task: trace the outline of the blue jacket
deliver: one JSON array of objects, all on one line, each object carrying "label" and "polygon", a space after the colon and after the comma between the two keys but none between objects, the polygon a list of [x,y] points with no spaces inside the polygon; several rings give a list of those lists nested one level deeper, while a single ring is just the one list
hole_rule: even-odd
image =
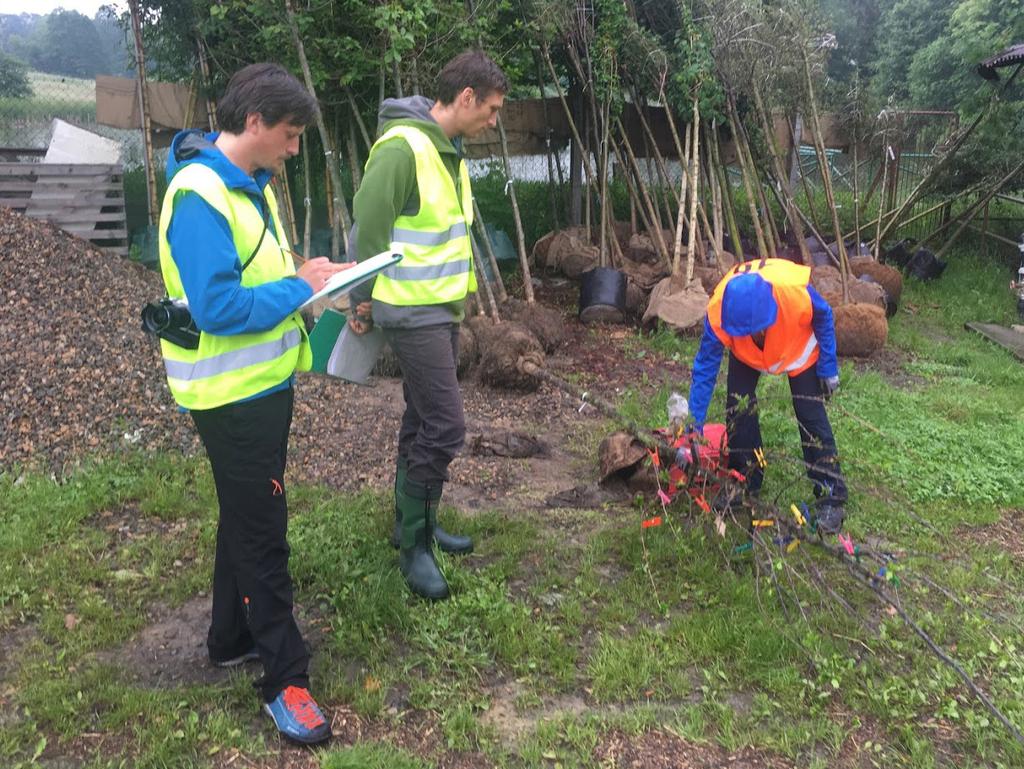
[{"label": "blue jacket", "polygon": [[[172,204],[174,208],[167,235],[172,257],[179,271],[193,318],[201,331],[224,336],[264,331],[274,328],[312,295],[310,284],[295,276],[252,287],[242,287],[241,282],[242,259],[249,256],[237,253],[229,225],[223,216],[193,191],[178,194]],[[167,163],[166,176],[168,183],[180,169],[189,163],[201,163],[216,171],[227,187],[246,193],[269,224],[268,236],[277,234],[266,209],[263,191],[270,182],[272,172],[260,169],[251,177],[228,159],[213,143],[218,137],[217,133],[204,135],[201,131],[184,131],[177,134],[172,143]]]},{"label": "blue jacket", "polygon": [[[691,385],[688,401],[692,420],[696,426],[702,427],[705,421],[719,371],[725,347],[713,331],[706,315],[704,329],[699,349],[693,363]],[[812,305],[812,326],[819,348],[819,357],[815,367],[817,375],[822,378],[838,376],[838,362],[832,308],[812,286],[808,285],[807,289]],[[763,299],[749,306],[761,308],[759,313],[769,318]],[[755,319],[750,322],[759,330],[765,327],[765,322],[755,323]]]}]

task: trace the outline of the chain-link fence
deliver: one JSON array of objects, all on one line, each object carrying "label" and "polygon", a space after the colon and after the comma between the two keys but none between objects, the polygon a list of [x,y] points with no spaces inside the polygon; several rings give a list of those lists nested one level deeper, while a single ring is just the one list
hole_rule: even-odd
[{"label": "chain-link fence", "polygon": [[96,123],[96,97],[95,82],[90,79],[83,79],[32,71],[28,73],[28,83],[32,93],[19,97],[0,97],[0,151],[6,160],[42,155],[49,144],[53,131],[53,122],[56,118],[116,141],[122,146],[121,162],[127,170],[141,166],[143,162],[143,143],[141,131],[116,129]]},{"label": "chain-link fence", "polygon": [[[43,156],[51,138],[55,118],[119,142],[127,187],[141,187],[126,194],[130,228],[145,226],[144,178],[141,171],[144,153],[141,130],[124,130],[97,124],[95,81],[29,71],[30,95],[0,98],[0,160],[16,160]],[[839,206],[852,209],[855,177],[862,224],[869,225],[883,204],[888,212],[899,206],[936,162],[935,150],[956,126],[953,113],[901,113],[890,116],[885,140],[890,148],[887,168],[879,149],[870,157],[860,157],[855,171],[851,152],[829,149],[827,155]],[[510,174],[506,175],[504,163],[500,157],[472,159],[468,163],[475,189],[479,187],[485,215],[508,232],[513,232],[507,184],[509,175],[516,185],[521,208],[528,242],[557,225],[563,226],[569,221],[571,153],[567,145],[550,153],[512,156],[509,160]],[[811,210],[822,203],[820,171],[813,148],[804,146],[798,154],[799,170],[791,182],[794,196]],[[922,238],[935,230],[949,214],[948,207],[927,211],[934,201],[925,198],[906,214],[912,221],[895,235]],[[684,173],[678,160],[666,158],[662,167],[651,157],[639,157],[639,172],[645,184],[656,189],[667,183],[678,190]],[[623,173],[613,155],[609,160],[609,180],[621,180]],[[728,174],[736,193],[742,195],[743,184],[737,167]],[[628,216],[628,196],[621,194],[618,199],[625,202]],[[158,172],[163,160],[162,151],[157,157]],[[592,168],[597,168],[597,158],[591,157]],[[553,191],[548,189],[550,179],[555,182]]]}]

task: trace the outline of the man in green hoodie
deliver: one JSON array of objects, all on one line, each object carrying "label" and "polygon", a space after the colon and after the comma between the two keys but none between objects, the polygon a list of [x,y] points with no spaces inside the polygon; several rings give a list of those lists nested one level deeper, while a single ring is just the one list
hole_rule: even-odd
[{"label": "man in green hoodie", "polygon": [[352,292],[351,301],[356,310],[349,322],[355,333],[365,333],[372,323],[380,326],[400,363],[406,407],[399,432],[395,487],[395,522],[392,545],[400,549],[400,570],[412,592],[434,601],[448,597],[449,588],[434,559],[433,544],[448,553],[469,553],[474,546],[470,538],[448,534],[437,523],[437,509],[450,464],[463,444],[465,429],[462,399],[456,375],[459,328],[467,294],[476,290],[469,230],[474,212],[469,178],[461,153],[461,137],[472,137],[495,125],[509,82],[499,67],[481,51],[466,51],[450,61],[438,76],[435,102],[421,96],[384,100],[379,113],[379,138],[371,150],[360,189],[354,199],[353,243],[358,261],[393,248],[404,253],[403,261]]}]

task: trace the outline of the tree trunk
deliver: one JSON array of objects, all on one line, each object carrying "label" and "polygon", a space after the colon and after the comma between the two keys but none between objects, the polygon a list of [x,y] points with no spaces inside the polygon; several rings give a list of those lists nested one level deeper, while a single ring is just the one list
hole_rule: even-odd
[{"label": "tree trunk", "polygon": [[128,0],[134,41],[137,75],[137,88],[139,96],[142,120],[141,125],[143,137],[149,225],[155,226],[159,218],[159,204],[157,198],[157,185],[154,165],[151,118],[146,73],[146,65],[140,13],[137,0]]},{"label": "tree trunk", "polygon": [[[337,261],[339,254],[339,242],[343,245],[345,253],[349,254],[348,232],[350,225],[350,220],[343,194],[337,158],[321,111],[317,110],[317,125],[325,155],[326,163],[333,193],[333,207],[337,218],[332,217],[332,261]],[[293,6],[293,0],[284,0],[290,28],[303,73],[307,89],[313,97],[317,98],[303,44],[299,34]]]},{"label": "tree trunk", "polygon": [[728,116],[736,150],[737,158],[739,162],[750,215],[757,241],[758,256],[765,259],[768,254],[765,239],[757,209],[755,194],[747,166],[746,156],[742,146],[744,142],[743,135],[738,126],[739,120],[732,94],[727,97]]},{"label": "tree trunk", "polygon": [[804,71],[811,114],[811,124],[812,134],[821,170],[823,184],[831,214],[833,227],[835,234],[839,258],[843,297],[844,302],[849,302],[849,269],[848,256],[835,205],[834,193],[831,181],[831,175],[821,131],[809,62],[806,52],[802,52],[804,64]]}]

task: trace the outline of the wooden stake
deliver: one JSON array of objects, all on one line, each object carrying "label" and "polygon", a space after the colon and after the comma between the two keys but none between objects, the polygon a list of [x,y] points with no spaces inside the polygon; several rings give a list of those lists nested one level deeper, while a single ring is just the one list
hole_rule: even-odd
[{"label": "wooden stake", "polygon": [[636,173],[637,181],[644,202],[647,208],[651,222],[657,223],[652,232],[652,240],[658,249],[660,255],[665,261],[667,267],[671,269],[672,265],[668,250],[664,240],[664,236],[656,209],[643,182],[642,173],[638,164],[625,130],[620,119],[616,118],[616,125],[619,131],[622,143]]},{"label": "wooden stake", "polygon": [[[722,198],[724,205],[725,220],[728,226],[735,253],[733,255],[740,263],[746,260],[735,212],[731,186],[728,179],[728,171],[721,159],[720,145],[716,127],[714,139],[711,146],[714,157],[713,167],[718,179],[718,184],[722,191]],[[723,248],[724,246],[724,233],[723,235]]]},{"label": "wooden stake", "polygon": [[961,217],[961,224],[953,234],[936,254],[936,258],[940,258],[946,254],[961,234],[980,212],[1002,188],[1006,184],[1024,169],[1024,161],[1021,161],[1007,174],[1001,179]]},{"label": "wooden stake", "polygon": [[348,102],[366,148],[368,152],[374,143],[371,140],[370,135],[360,113],[350,88],[346,86],[344,88]]},{"label": "wooden stake", "polygon": [[809,250],[805,241],[803,226],[799,218],[793,210],[795,203],[792,198],[787,181],[787,175],[783,165],[781,157],[775,144],[773,126],[768,112],[765,106],[757,83],[753,81],[752,86],[756,111],[759,116],[766,139],[767,149],[774,168],[776,181],[781,188],[781,196],[784,204],[783,208],[797,241],[801,256],[801,260],[804,265],[810,265],[812,261]]},{"label": "wooden stake", "polygon": [[[689,167],[691,149],[693,142],[693,137],[688,130],[684,148],[680,140],[676,125],[666,98],[662,81],[660,93],[661,100],[665,107],[666,119],[670,129],[680,162],[683,171]],[[703,204],[698,195],[697,210],[701,213],[701,217],[706,229],[709,241],[713,239],[711,228],[707,224],[707,218]],[[721,255],[722,245],[720,240],[711,248],[717,261],[722,264]],[[697,253],[701,258],[705,256],[702,240],[698,238],[696,242]],[[685,205],[685,192],[686,186],[681,183],[681,194],[680,205]],[[688,177],[685,173],[684,179]],[[688,127],[692,126],[692,122]]]},{"label": "wooden stake", "polygon": [[777,245],[780,241],[772,212],[766,197],[758,169],[759,165],[754,159],[750,139],[745,127],[736,109],[736,123],[742,139],[737,145],[737,151],[744,157],[746,170],[750,175],[752,188],[756,196],[755,203],[757,207],[764,233],[768,256],[773,258],[777,256]]},{"label": "wooden stake", "polygon": [[487,277],[482,263],[477,240],[470,229],[471,248],[474,264],[474,268],[477,272],[478,280],[478,285],[483,284],[493,319],[496,324],[501,322],[490,282]]},{"label": "wooden stake", "polygon": [[538,86],[540,95],[545,126],[545,153],[547,164],[549,201],[551,208],[553,229],[557,232],[560,228],[556,189],[561,189],[561,178],[557,188],[555,184],[556,172],[556,165],[553,153],[551,139],[552,130],[545,90],[545,82],[541,58],[535,47],[531,47],[532,57],[534,61]]},{"label": "wooden stake", "polygon": [[822,177],[823,185],[830,210],[839,258],[842,289],[844,302],[849,302],[849,269],[848,256],[838,218],[827,155],[822,136],[808,57],[805,50],[801,50],[803,60],[807,91],[812,120],[811,124],[812,134],[817,154]]},{"label": "wooden stake", "polygon": [[274,180],[280,185],[281,189],[279,190],[282,203],[283,213],[286,219],[285,224],[291,237],[290,243],[296,243],[298,240],[298,235],[294,209],[287,172],[287,168],[283,168],[280,175],[275,175]]},{"label": "wooden stake", "polygon": [[693,103],[693,146],[687,174],[690,185],[689,202],[690,206],[688,220],[689,227],[688,240],[688,255],[686,281],[688,286],[693,277],[695,252],[694,241],[698,226],[696,214],[696,210],[699,192],[699,179],[697,174],[700,140],[700,127],[699,99],[695,95]]},{"label": "wooden stake", "polygon": [[920,182],[915,187],[878,235],[878,240],[881,241],[906,212],[910,210],[927,187],[940,173],[955,155],[978,126],[992,111],[994,105],[1000,101],[1001,97],[1016,79],[1024,67],[1023,63],[1018,65],[1011,76],[1005,81],[1000,89],[991,99],[985,110],[978,114],[965,131],[957,137],[950,147]]},{"label": "wooden stake", "polygon": [[474,215],[474,222],[477,226],[479,235],[483,240],[485,253],[486,253],[494,275],[499,294],[499,300],[503,303],[508,300],[508,294],[501,275],[496,257],[490,239],[487,234],[485,223],[476,201],[473,201]]},{"label": "wooden stake", "polygon": [[210,132],[218,130],[215,105],[213,100],[210,95],[210,72],[207,57],[205,44],[202,37],[196,31],[196,42],[202,80],[202,84],[207,110],[207,114]]},{"label": "wooden stake", "polygon": [[743,135],[738,128],[739,120],[736,110],[733,96],[731,94],[727,97],[728,117],[736,149],[737,158],[739,162],[750,215],[757,239],[758,257],[766,258],[768,253],[764,235],[757,209],[755,194],[749,175],[745,154],[742,148],[743,140]]},{"label": "wooden stake", "polygon": [[590,158],[579,133],[574,117],[559,83],[547,46],[546,42],[542,41],[541,46],[542,57],[546,63],[568,122],[572,136],[583,162],[583,166],[588,185],[592,182],[593,175],[590,165]]},{"label": "wooden stake", "polygon": [[355,194],[361,185],[362,166],[359,159],[356,141],[355,126],[355,120],[349,120],[348,127],[346,145],[353,187],[353,194]]},{"label": "wooden stake", "polygon": [[304,210],[303,241],[303,256],[310,259],[311,239],[312,211],[311,190],[311,173],[308,144],[308,136],[303,135],[302,139],[304,188],[304,198],[303,202]]}]

